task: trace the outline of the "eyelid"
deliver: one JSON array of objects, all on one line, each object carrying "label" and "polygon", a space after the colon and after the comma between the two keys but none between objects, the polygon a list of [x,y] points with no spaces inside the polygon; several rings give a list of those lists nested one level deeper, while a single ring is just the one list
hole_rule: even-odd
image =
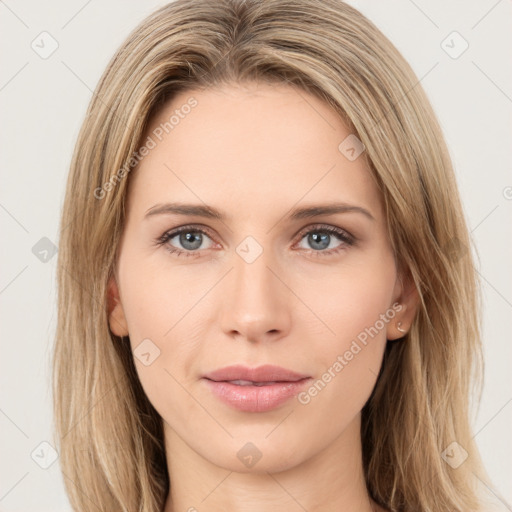
[{"label": "eyelid", "polygon": [[356,237],[349,232],[349,231],[344,228],[325,223],[316,223],[303,227],[295,236],[302,236],[314,230],[322,231],[323,230],[330,232],[341,232],[347,235],[347,237],[355,241]]}]

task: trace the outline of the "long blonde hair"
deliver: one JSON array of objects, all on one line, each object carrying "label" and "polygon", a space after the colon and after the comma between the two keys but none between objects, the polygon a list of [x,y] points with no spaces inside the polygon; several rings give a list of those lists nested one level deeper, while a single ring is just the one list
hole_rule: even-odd
[{"label": "long blonde hair", "polygon": [[[131,166],[151,114],[179,91],[246,81],[289,83],[326,101],[365,146],[364,157],[379,187],[384,203],[389,234],[399,271],[412,277],[422,302],[405,341],[388,343],[377,385],[362,412],[363,459],[368,490],[375,501],[391,511],[437,512],[481,510],[475,488],[475,477],[486,479],[471,433],[469,400],[475,390],[480,397],[482,365],[480,322],[480,286],[473,264],[472,247],[449,155],[437,119],[414,72],[390,41],[357,10],[338,0],[176,0],[153,13],[134,30],[113,57],[95,90],[75,146],[62,214],[58,268],[58,321],[54,358],[54,404],[57,441],[66,488],[74,509],[83,512],[95,510],[161,512],[170,486],[164,450],[162,421],[140,386],[129,345],[110,332],[106,304],[108,278],[112,275],[125,214],[125,199]],[[454,447],[470,455],[458,468],[448,463],[443,452]]]}]

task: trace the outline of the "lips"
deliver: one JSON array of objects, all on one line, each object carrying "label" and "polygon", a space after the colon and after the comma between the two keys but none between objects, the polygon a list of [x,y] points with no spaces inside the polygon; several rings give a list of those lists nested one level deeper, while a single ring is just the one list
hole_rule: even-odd
[{"label": "lips", "polygon": [[219,399],[226,404],[241,411],[257,413],[269,411],[278,407],[289,401],[292,397],[298,394],[311,379],[310,376],[272,365],[266,365],[251,369],[240,365],[236,365],[220,369],[207,374],[202,378],[209,390]]}]

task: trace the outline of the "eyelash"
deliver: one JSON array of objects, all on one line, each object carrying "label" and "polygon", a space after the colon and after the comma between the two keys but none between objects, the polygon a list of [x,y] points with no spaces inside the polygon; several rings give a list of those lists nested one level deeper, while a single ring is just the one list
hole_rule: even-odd
[{"label": "eyelash", "polygon": [[[338,253],[356,244],[356,238],[344,230],[333,226],[319,224],[312,226],[306,231],[302,231],[299,235],[299,242],[307,235],[311,233],[325,233],[336,236],[343,244],[334,249],[328,250],[312,250],[306,251],[313,253],[315,257],[330,256]],[[188,257],[196,257],[200,256],[200,251],[185,251],[168,245],[169,240],[184,232],[200,233],[212,238],[206,230],[198,226],[188,225],[164,233],[154,241],[157,246],[163,246],[167,244],[166,250],[179,257],[183,256]]]}]

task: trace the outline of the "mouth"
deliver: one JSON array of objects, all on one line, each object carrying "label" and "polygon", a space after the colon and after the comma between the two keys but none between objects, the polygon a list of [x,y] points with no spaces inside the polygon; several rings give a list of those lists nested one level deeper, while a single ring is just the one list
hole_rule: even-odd
[{"label": "mouth", "polygon": [[238,365],[220,369],[205,375],[202,379],[214,396],[227,405],[244,412],[266,412],[277,408],[289,401],[292,397],[298,394],[311,379],[310,376],[279,367],[267,365],[252,369]]},{"label": "mouth", "polygon": [[254,381],[238,380],[234,380],[230,381],[219,381],[222,382],[228,382],[228,383],[240,386],[267,386],[284,382],[291,382],[289,381],[282,381],[260,382]]}]

